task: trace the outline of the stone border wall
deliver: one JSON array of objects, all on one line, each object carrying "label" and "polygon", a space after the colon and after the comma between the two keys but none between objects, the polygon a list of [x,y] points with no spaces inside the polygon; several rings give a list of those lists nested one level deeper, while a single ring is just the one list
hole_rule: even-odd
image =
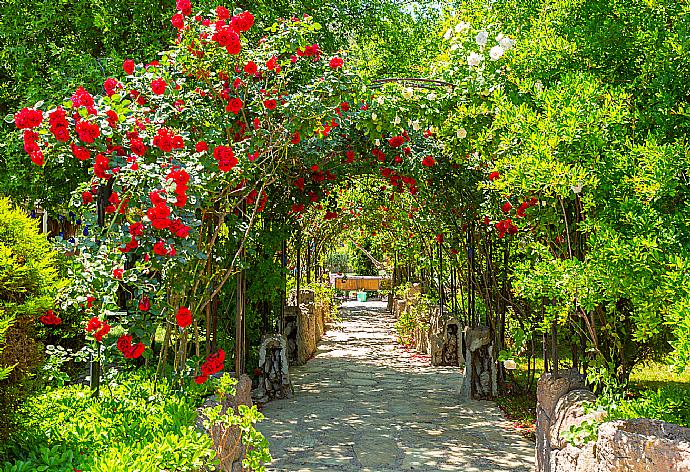
[{"label": "stone border wall", "polygon": [[561,371],[557,379],[550,373],[544,374],[538,381],[537,396],[536,452],[537,472],[690,472],[690,429],[656,420],[647,419],[619,420],[600,424],[597,440],[578,447],[566,442],[561,435],[571,427],[582,424],[586,420],[594,419],[595,412],[585,413],[584,403],[596,401],[596,396],[584,386],[583,378],[575,371]]},{"label": "stone border wall", "polygon": [[[439,305],[428,306],[414,330],[413,337],[413,344],[416,351],[422,354],[430,354],[432,359],[432,365],[437,366],[445,365],[452,366],[462,366],[464,361],[461,323],[449,313],[444,313],[442,317]],[[413,286],[406,294],[404,298],[394,298],[390,304],[393,315],[398,319],[405,314],[408,314],[418,306],[420,302],[419,296],[421,292],[421,288]]]},{"label": "stone border wall", "polygon": [[[197,428],[207,434],[212,438],[217,457],[220,461],[217,467],[222,472],[243,472],[242,461],[246,454],[245,446],[241,442],[241,431],[238,426],[225,427],[220,425],[214,425],[209,432],[203,423],[206,418],[203,411],[207,408],[211,408],[219,404],[215,395],[207,398],[203,405],[198,409]],[[253,406],[251,395],[252,380],[244,374],[239,377],[235,396],[226,396],[222,402],[222,411],[226,412],[230,407],[237,414],[239,405]]]},{"label": "stone border wall", "polygon": [[[296,308],[296,290],[292,290],[288,299],[286,309],[286,313],[296,313],[297,320],[296,327],[290,326],[290,332],[285,333],[288,339],[288,344],[290,344],[290,340],[294,339],[296,343],[296,354],[290,354],[291,362],[297,365],[302,365],[313,356],[316,351],[318,342],[320,341],[326,329],[326,324],[330,319],[330,315],[332,307],[332,300],[327,300],[315,299],[315,292],[312,290],[300,290],[300,306]],[[289,353],[293,348],[289,346]],[[296,329],[296,334],[291,330]]]}]

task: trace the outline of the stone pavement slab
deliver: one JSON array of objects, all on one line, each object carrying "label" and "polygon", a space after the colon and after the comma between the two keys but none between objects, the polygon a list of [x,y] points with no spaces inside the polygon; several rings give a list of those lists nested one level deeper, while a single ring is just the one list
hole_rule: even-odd
[{"label": "stone pavement slab", "polygon": [[492,402],[462,401],[460,391],[464,376],[460,369],[451,367],[431,367],[429,359],[397,345],[393,318],[382,302],[348,302],[341,309],[342,321],[330,327],[312,360],[290,371],[295,390],[294,398],[274,401],[264,406],[265,421],[258,428],[268,437],[274,459],[266,470],[274,472],[397,472],[401,471],[530,472],[534,470],[534,444],[519,435]]}]

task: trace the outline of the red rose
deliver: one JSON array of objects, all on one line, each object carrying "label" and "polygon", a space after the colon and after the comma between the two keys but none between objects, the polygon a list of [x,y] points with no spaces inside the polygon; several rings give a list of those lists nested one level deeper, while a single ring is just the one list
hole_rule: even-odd
[{"label": "red rose", "polygon": [[254,17],[249,11],[245,11],[240,14],[233,17],[231,21],[231,25],[239,31],[244,32],[248,31],[254,24]]},{"label": "red rose", "polygon": [[170,227],[171,221],[169,217],[171,212],[169,208],[162,202],[147,210],[147,217],[151,220],[152,226],[156,229],[164,229]]},{"label": "red rose", "polygon": [[141,157],[144,156],[147,150],[146,146],[144,144],[143,140],[140,138],[132,138],[130,141],[130,148],[132,152],[136,155]]},{"label": "red rose", "polygon": [[502,207],[502,211],[505,213],[508,213],[512,208],[512,204],[509,202],[505,202]]},{"label": "red rose", "polygon": [[73,104],[74,108],[84,107],[89,108],[93,107],[94,103],[93,97],[82,87],[78,87],[74,94],[72,95],[71,100]]},{"label": "red rose", "polygon": [[120,82],[113,78],[110,78],[106,79],[103,85],[104,89],[109,97],[115,94],[116,90],[116,89],[123,88],[123,86]]},{"label": "red rose", "polygon": [[29,157],[32,162],[39,167],[44,165],[45,161],[44,155],[43,155],[42,151],[38,150],[38,151],[31,153]]},{"label": "red rose", "polygon": [[226,107],[226,111],[231,112],[235,114],[238,114],[241,110],[243,106],[243,101],[239,98],[233,98],[228,101],[228,103]]},{"label": "red rose", "polygon": [[244,67],[244,72],[250,75],[255,75],[258,69],[257,65],[253,61],[249,61]]},{"label": "red rose", "polygon": [[301,139],[300,132],[296,130],[292,137],[291,142],[291,144],[299,144],[299,143]]},{"label": "red rose", "polygon": [[172,221],[170,228],[170,232],[176,236],[180,238],[187,238],[189,234],[191,227],[187,226],[179,219]]},{"label": "red rose", "polygon": [[93,202],[93,196],[91,193],[91,192],[86,191],[82,193],[82,203],[85,205],[89,204]]},{"label": "red rose", "polygon": [[396,148],[400,146],[404,143],[404,138],[401,136],[394,136],[389,139],[389,145],[394,148]]},{"label": "red rose", "polygon": [[56,325],[56,326],[62,323],[62,319],[55,315],[55,313],[51,310],[47,310],[45,314],[39,318],[41,322],[46,325]]},{"label": "red rose", "polygon": [[194,380],[196,384],[200,385],[204,383],[208,380],[208,376],[202,375],[196,376]]},{"label": "red rose", "polygon": [[130,223],[128,230],[131,236],[139,236],[143,235],[144,227],[144,226],[142,222],[136,222],[131,224]]},{"label": "red rose", "polygon": [[226,7],[222,6],[217,6],[216,10],[216,14],[219,20],[225,20],[230,18],[230,13],[228,9]]},{"label": "red rose", "polygon": [[165,256],[169,253],[165,245],[165,241],[159,240],[154,244],[153,248],[154,252],[156,255]]},{"label": "red rose", "polygon": [[208,151],[208,145],[205,141],[201,141],[197,143],[195,147],[197,153],[198,152],[199,153]]},{"label": "red rose", "polygon": [[342,68],[342,67],[344,63],[343,59],[338,57],[335,57],[331,59],[329,63],[329,67],[332,69]]},{"label": "red rose", "polygon": [[494,181],[498,179],[500,176],[499,172],[495,171],[489,174],[489,179],[490,181]]},{"label": "red rose", "polygon": [[264,106],[269,110],[273,110],[277,107],[277,103],[276,100],[272,99],[268,99],[263,101]]},{"label": "red rose", "polygon": [[178,309],[176,316],[176,320],[179,327],[183,329],[192,324],[193,320],[190,310],[186,307],[183,306]]},{"label": "red rose", "polygon": [[98,177],[104,179],[108,179],[111,177],[106,173],[109,169],[109,161],[107,157],[102,154],[98,154],[95,161],[94,166],[94,174]]},{"label": "red rose", "polygon": [[436,162],[432,156],[425,156],[422,161],[422,165],[429,167],[433,166]]},{"label": "red rose", "polygon": [[128,59],[123,62],[123,68],[124,72],[128,75],[132,75],[134,71],[135,65],[134,61],[130,59]]},{"label": "red rose", "polygon": [[140,311],[149,311],[151,307],[151,305],[149,297],[145,296],[144,295],[140,301],[139,300],[138,307]]},{"label": "red rose", "polygon": [[165,92],[167,84],[165,80],[163,78],[159,78],[154,80],[153,80],[151,84],[151,88],[154,94],[159,95],[163,95]]},{"label": "red rose", "polygon": [[100,129],[97,124],[82,120],[77,123],[76,127],[76,131],[79,139],[86,143],[93,143],[100,135]]},{"label": "red rose", "polygon": [[184,26],[184,17],[181,13],[177,13],[172,16],[171,21],[172,25],[179,30],[183,28]]},{"label": "red rose", "polygon": [[112,273],[114,278],[121,280],[123,278],[124,270],[125,269],[119,268],[114,268]]},{"label": "red rose", "polygon": [[192,7],[191,2],[190,0],[177,0],[176,3],[176,9],[182,13],[183,15],[187,16],[191,14]]},{"label": "red rose", "polygon": [[31,108],[26,108],[26,107],[15,114],[14,119],[15,124],[17,128],[22,129],[32,129],[38,127],[42,123],[43,119],[43,115],[42,111]]}]

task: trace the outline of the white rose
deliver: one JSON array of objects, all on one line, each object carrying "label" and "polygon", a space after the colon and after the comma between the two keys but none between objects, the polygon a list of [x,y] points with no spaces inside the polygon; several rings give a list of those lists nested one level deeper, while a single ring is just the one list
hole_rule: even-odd
[{"label": "white rose", "polygon": [[576,194],[577,194],[581,193],[583,186],[583,185],[581,182],[577,184],[579,185],[573,186],[571,186],[571,190]]},{"label": "white rose", "polygon": [[378,118],[376,113],[372,113],[372,115],[371,116],[373,121],[376,121],[377,119]]},{"label": "white rose", "polygon": [[495,61],[501,58],[504,53],[504,49],[499,45],[495,45],[497,46],[492,47],[489,52],[489,55],[492,61]]},{"label": "white rose", "polygon": [[467,59],[467,62],[470,67],[477,66],[479,65],[483,58],[482,56],[475,52],[471,52]]},{"label": "white rose", "polygon": [[495,40],[498,42],[500,42],[503,37],[504,37],[503,33],[499,33],[496,37]]},{"label": "white rose", "polygon": [[446,40],[452,39],[451,38],[453,34],[452,29],[448,29],[444,35],[443,38]]},{"label": "white rose", "polygon": [[381,95],[377,97],[377,101],[379,105],[383,105],[385,100],[383,96]]},{"label": "white rose", "polygon": [[455,26],[455,31],[456,33],[460,33],[470,28],[470,25],[464,21],[459,23]]},{"label": "white rose", "polygon": [[414,131],[419,131],[421,127],[419,120],[415,120],[410,122],[411,126]]},{"label": "white rose", "polygon": [[401,121],[401,118],[400,117],[396,115],[396,116],[393,121],[394,125],[399,125]]},{"label": "white rose", "polygon": [[465,128],[459,128],[456,133],[458,138],[463,139],[467,137],[467,132]]},{"label": "white rose", "polygon": [[500,46],[504,48],[504,50],[506,50],[510,49],[514,46],[514,42],[511,38],[507,37],[502,37],[499,41]]},{"label": "white rose", "polygon": [[376,144],[374,145],[378,147],[379,145],[380,147],[380,140],[378,139],[376,139],[374,143]]},{"label": "white rose", "polygon": [[459,48],[458,44],[452,44],[450,48],[450,51],[454,51],[458,49]]},{"label": "white rose", "polygon": [[437,98],[437,96],[435,92],[430,92],[427,96],[426,98],[431,101],[436,100]]},{"label": "white rose", "polygon": [[513,370],[517,368],[517,365],[515,361],[511,359],[504,361],[504,367],[509,370]]},{"label": "white rose", "polygon": [[483,47],[487,44],[488,38],[488,33],[484,31],[481,31],[476,35],[475,40],[478,45]]},{"label": "white rose", "polygon": [[413,97],[414,93],[414,89],[410,87],[407,87],[403,89],[402,94],[404,98],[409,100],[410,99]]}]

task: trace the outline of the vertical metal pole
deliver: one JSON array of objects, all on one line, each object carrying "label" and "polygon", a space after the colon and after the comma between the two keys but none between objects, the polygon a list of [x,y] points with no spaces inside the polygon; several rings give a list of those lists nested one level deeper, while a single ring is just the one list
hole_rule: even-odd
[{"label": "vertical metal pole", "polygon": [[440,312],[440,316],[443,317],[444,311],[445,298],[444,294],[443,267],[443,254],[442,249],[443,241],[441,240],[438,245],[439,270],[439,292]]},{"label": "vertical metal pole", "polygon": [[[236,312],[235,353],[235,372],[238,379],[245,370],[245,313],[246,304],[245,295],[246,282],[245,277],[245,271],[243,270],[237,274],[236,299]],[[246,201],[242,201],[240,211],[242,215],[243,220],[246,212]],[[240,258],[244,259],[245,253],[244,246],[240,253]]]},{"label": "vertical metal pole", "polygon": [[311,284],[311,275],[312,253],[312,246],[311,248],[312,241],[308,239],[307,246],[307,259],[306,264],[307,272],[306,277],[307,275],[307,284]]},{"label": "vertical metal pole", "polygon": [[300,302],[300,293],[301,263],[301,227],[297,233],[297,249],[296,272],[296,305],[299,310]]},{"label": "vertical metal pole", "polygon": [[282,244],[281,263],[282,270],[281,273],[281,285],[282,289],[281,296],[280,319],[279,333],[284,333],[285,325],[285,313],[286,295],[287,297],[286,288],[286,274],[287,252],[287,241],[283,240]]}]

